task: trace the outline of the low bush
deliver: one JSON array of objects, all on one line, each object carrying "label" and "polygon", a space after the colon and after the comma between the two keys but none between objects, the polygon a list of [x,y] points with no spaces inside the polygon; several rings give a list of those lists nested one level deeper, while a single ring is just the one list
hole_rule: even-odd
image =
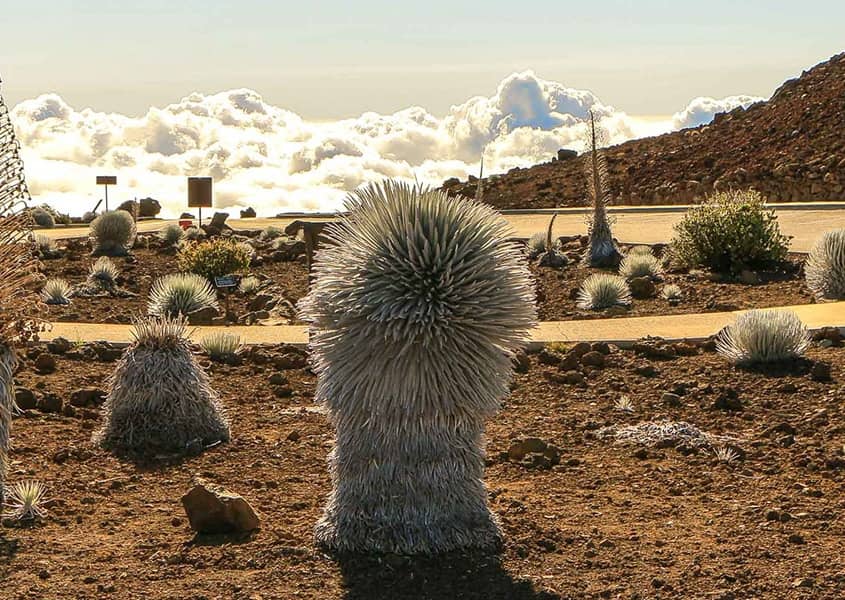
[{"label": "low bush", "polygon": [[718,272],[739,272],[746,269],[766,268],[774,266],[784,261],[787,254],[789,238],[781,233],[774,211],[767,209],[760,194],[752,191],[719,192],[711,197],[704,204],[691,208],[675,228],[675,236],[670,245],[670,254],[673,262],[679,266],[705,268]]},{"label": "low bush", "polygon": [[54,241],[45,235],[36,233],[34,235],[34,240],[38,257],[42,259],[52,259],[61,257],[61,252]]},{"label": "low bush", "polygon": [[578,307],[583,309],[598,310],[615,306],[626,306],[631,304],[631,292],[627,282],[623,277],[604,273],[590,275],[583,283],[579,290],[576,303]]},{"label": "low bush", "polygon": [[188,244],[180,252],[178,258],[178,265],[180,270],[197,274],[210,280],[218,276],[241,273],[247,270],[250,263],[250,251],[242,244],[234,240],[222,238],[217,238],[207,241]]},{"label": "low bush", "polygon": [[661,297],[670,302],[678,302],[682,299],[683,295],[681,288],[675,284],[667,284],[662,288],[661,293]]},{"label": "low bush", "polygon": [[121,210],[105,212],[94,219],[90,225],[90,236],[93,243],[95,255],[121,256],[127,254],[134,242],[136,234],[136,226],[131,214]]},{"label": "low bush", "polygon": [[174,223],[172,223],[167,225],[157,233],[159,238],[166,246],[173,246],[179,243],[185,236],[182,227]]},{"label": "low bush", "polygon": [[269,225],[261,232],[260,237],[263,240],[273,240],[280,237],[284,234],[284,230],[278,227],[271,225]]},{"label": "low bush", "polygon": [[261,286],[261,282],[258,278],[253,276],[249,276],[242,279],[239,285],[239,290],[244,294],[250,294],[255,292]]},{"label": "low bush", "polygon": [[619,274],[628,280],[639,277],[647,277],[656,278],[662,275],[663,270],[660,260],[651,254],[629,254],[625,256],[619,266]]},{"label": "low bush", "polygon": [[70,298],[72,294],[72,288],[68,282],[59,278],[53,278],[46,281],[42,290],[41,295],[42,300],[47,304],[52,305],[65,305],[70,304]]},{"label": "low bush", "polygon": [[218,332],[202,338],[200,345],[212,360],[220,362],[230,362],[236,355],[241,346],[241,341],[239,336],[223,332]]},{"label": "low bush", "polygon": [[722,329],[716,337],[716,350],[733,363],[740,365],[750,365],[783,361],[802,356],[810,344],[810,336],[806,327],[794,312],[779,310],[763,310],[759,309],[740,314],[733,323]]},{"label": "low bush", "polygon": [[156,280],[152,285],[148,305],[148,315],[168,317],[186,316],[201,309],[210,308],[219,308],[215,292],[207,278],[191,273],[180,273],[167,275]]},{"label": "low bush", "polygon": [[807,285],[819,300],[840,300],[845,299],[845,228],[827,232],[816,242],[808,255],[804,268]]},{"label": "low bush", "polygon": [[109,285],[113,285],[119,276],[120,272],[116,265],[107,256],[102,256],[89,268],[89,280],[95,280],[103,284]]}]

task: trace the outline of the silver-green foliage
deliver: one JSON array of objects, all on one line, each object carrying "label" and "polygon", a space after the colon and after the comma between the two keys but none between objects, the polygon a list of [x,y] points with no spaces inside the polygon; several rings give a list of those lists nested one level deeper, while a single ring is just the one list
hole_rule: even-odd
[{"label": "silver-green foliage", "polygon": [[72,294],[72,288],[68,282],[63,279],[57,278],[51,278],[46,281],[42,290],[41,295],[42,300],[47,304],[52,305],[65,305],[70,304],[70,298]]},{"label": "silver-green foliage", "polygon": [[589,276],[583,283],[578,292],[576,304],[579,308],[591,310],[598,310],[616,306],[626,306],[631,304],[631,292],[626,279],[617,275],[603,273],[598,273]]},{"label": "silver-green foliage", "polygon": [[253,293],[258,290],[261,285],[261,281],[257,277],[253,276],[247,276],[242,279],[239,284],[239,291],[244,294],[249,294]]},{"label": "silver-green foliage", "polygon": [[35,233],[34,236],[34,241],[37,253],[40,258],[47,259],[57,258],[61,256],[61,252],[58,248],[54,240],[43,234]]},{"label": "silver-green foliage", "polygon": [[184,231],[180,225],[173,223],[165,225],[158,233],[159,238],[166,246],[173,246],[179,243],[185,236]]},{"label": "silver-green foliage", "polygon": [[241,346],[241,340],[239,336],[223,332],[217,332],[204,337],[200,340],[200,345],[212,360],[221,361],[229,360],[236,355]]},{"label": "silver-green foliage", "polygon": [[136,234],[136,226],[132,217],[128,212],[121,210],[103,212],[91,222],[89,234],[93,242],[95,254],[116,255],[126,255],[133,244]]},{"label": "silver-green foliage", "polygon": [[103,408],[104,420],[102,428],[94,434],[93,441],[115,451],[151,455],[163,452],[182,453],[195,444],[204,446],[228,440],[230,435],[228,420],[208,377],[192,354],[184,320],[150,317],[136,322],[133,333],[134,341],[124,353],[108,383],[108,394]]},{"label": "silver-green foliage", "polygon": [[670,246],[670,256],[674,263],[687,267],[702,267],[718,272],[739,272],[745,269],[764,268],[782,262],[787,256],[789,238],[781,233],[774,211],[767,209],[760,194],[753,191],[730,191],[713,194],[704,204],[691,208],[675,227],[675,234]]},{"label": "silver-green foliage", "polygon": [[675,284],[668,284],[662,287],[661,293],[661,297],[668,301],[673,302],[677,302],[681,300],[683,296],[683,292],[679,286]]},{"label": "silver-green foliage", "polygon": [[109,257],[105,256],[101,256],[89,269],[89,280],[96,281],[106,285],[113,285],[116,281],[120,274],[119,270]]},{"label": "silver-green foliage", "polygon": [[628,255],[653,255],[653,250],[651,246],[645,245],[638,245],[633,247],[628,251]]},{"label": "silver-green foliage", "polygon": [[3,516],[19,521],[32,521],[46,516],[46,509],[44,505],[45,487],[40,481],[26,480],[9,487],[7,498],[8,502],[8,509]]},{"label": "silver-green foliage", "polygon": [[749,365],[782,361],[802,356],[810,344],[810,336],[806,327],[794,312],[781,310],[765,310],[760,309],[749,311],[738,316],[734,322],[720,331],[716,338],[716,350],[734,364]]},{"label": "silver-green foliage", "polygon": [[166,316],[175,317],[179,315],[188,315],[199,310],[207,308],[218,308],[216,294],[209,281],[202,276],[191,273],[178,273],[167,275],[156,280],[151,287],[148,305],[148,314],[155,316]]},{"label": "silver-green foliage", "polygon": [[845,299],[845,229],[839,229],[824,233],[820,239],[816,242],[808,255],[804,268],[807,285],[818,299],[831,300],[840,300]]},{"label": "silver-green foliage", "polygon": [[629,254],[623,258],[619,266],[619,274],[628,280],[639,277],[647,277],[656,278],[663,274],[663,269],[660,260],[651,254],[636,253],[638,254]]},{"label": "silver-green foliage", "polygon": [[284,234],[284,230],[278,227],[272,225],[268,225],[260,234],[261,239],[266,240],[273,240],[280,237]]},{"label": "silver-green foliage", "polygon": [[185,240],[194,241],[200,240],[205,238],[206,236],[205,232],[197,227],[193,226],[187,228],[184,232],[183,236]]},{"label": "silver-green foliage", "polygon": [[346,199],[347,218],[324,231],[328,241],[317,251],[312,288],[299,305],[301,318],[311,323],[310,344],[313,366],[318,374],[316,400],[326,406],[336,430],[336,445],[329,460],[333,489],[315,533],[319,544],[339,551],[414,553],[442,552],[462,547],[494,547],[500,539],[499,523],[487,506],[484,476],[483,426],[508,393],[512,354],[526,343],[537,316],[530,274],[506,222],[487,205],[391,180],[357,189]]}]

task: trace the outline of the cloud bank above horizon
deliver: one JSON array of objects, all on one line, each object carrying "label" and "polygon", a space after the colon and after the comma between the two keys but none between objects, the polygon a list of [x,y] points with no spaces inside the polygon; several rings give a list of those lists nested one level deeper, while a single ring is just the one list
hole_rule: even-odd
[{"label": "cloud bank above horizon", "polygon": [[119,186],[110,193],[112,204],[134,197],[154,197],[162,203],[164,216],[176,216],[186,209],[186,176],[209,175],[215,179],[215,208],[229,211],[252,206],[262,217],[288,211],[333,211],[339,209],[346,193],[369,181],[395,177],[438,185],[447,178],[477,174],[483,151],[486,173],[497,173],[550,160],[561,147],[582,151],[586,117],[592,109],[609,135],[609,144],[705,124],[716,115],[763,99],[756,97],[696,98],[671,117],[658,121],[635,118],[606,104],[589,91],[574,89],[525,71],[504,78],[492,97],[476,96],[454,106],[440,119],[417,105],[389,115],[368,112],[354,118],[325,122],[308,121],[291,111],[269,104],[254,90],[238,89],[207,95],[196,92],[164,108],[152,107],[140,118],[71,107],[58,94],[47,94],[19,103],[12,111],[33,199],[77,216],[93,208],[102,193],[93,183],[96,174],[117,174]]}]

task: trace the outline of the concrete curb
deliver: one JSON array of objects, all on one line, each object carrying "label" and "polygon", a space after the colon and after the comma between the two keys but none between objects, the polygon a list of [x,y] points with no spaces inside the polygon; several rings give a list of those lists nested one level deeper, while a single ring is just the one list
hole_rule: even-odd
[{"label": "concrete curb", "polygon": [[[715,334],[744,311],[723,312],[585,320],[541,322],[534,331],[528,348],[538,348],[551,342],[604,341],[624,346],[646,337],[658,337],[668,340],[703,340]],[[258,345],[287,344],[300,347],[307,346],[308,335],[307,326],[199,326],[191,329],[191,339],[197,341],[211,333],[224,331],[240,336],[245,345]],[[115,324],[55,323],[52,330],[41,335],[43,342],[62,336],[72,342],[104,341],[125,346],[131,341],[131,326]],[[789,306],[776,308],[795,312],[812,332],[825,327],[837,327],[845,333],[845,302]]]}]

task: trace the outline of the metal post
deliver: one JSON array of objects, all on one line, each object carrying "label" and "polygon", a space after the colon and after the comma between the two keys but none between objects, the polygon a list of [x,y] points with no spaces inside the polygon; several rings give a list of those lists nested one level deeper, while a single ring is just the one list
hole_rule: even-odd
[{"label": "metal post", "polygon": [[199,227],[201,230],[202,226],[202,207],[198,207],[199,223]]},{"label": "metal post", "polygon": [[108,212],[108,184],[104,184],[105,192],[105,211]]}]

